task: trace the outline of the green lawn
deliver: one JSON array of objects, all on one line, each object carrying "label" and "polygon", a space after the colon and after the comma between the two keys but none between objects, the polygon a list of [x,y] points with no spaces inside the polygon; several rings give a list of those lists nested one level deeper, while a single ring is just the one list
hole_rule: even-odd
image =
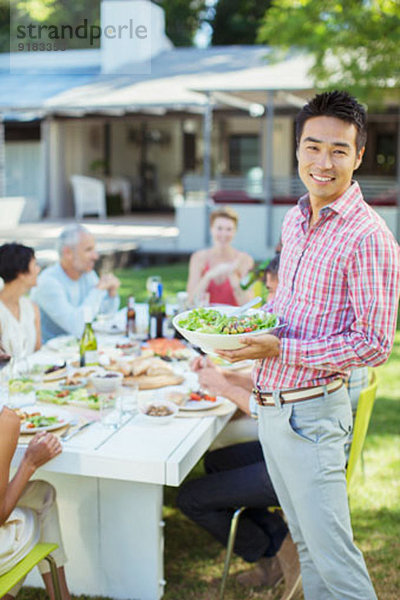
[{"label": "green lawn", "polygon": [[[400,593],[400,403],[400,331],[398,331],[393,352],[388,362],[377,370],[378,378],[378,395],[365,447],[365,480],[359,470],[356,475],[358,485],[354,489],[351,501],[352,518],[355,538],[364,555],[379,598],[383,600],[398,600]],[[166,541],[165,552],[165,577],[167,581],[165,600],[216,600],[223,566],[224,552],[220,545],[180,514],[175,507],[176,488],[166,488],[165,499]],[[132,293],[138,301],[146,298],[145,283],[149,275],[160,275],[165,283],[165,296],[171,295],[186,288],[187,264],[170,265],[139,270],[124,269],[117,273],[122,281],[121,295],[124,299]],[[274,596],[267,596],[266,592],[253,590],[245,593],[236,583],[232,575],[227,586],[226,600],[255,600],[279,600],[281,589]],[[47,597],[42,591],[25,589],[17,597],[21,600],[43,600]],[[247,566],[236,557],[232,562],[231,575]],[[195,474],[200,474],[202,468],[199,464],[195,470]],[[88,596],[78,596],[79,600],[84,600]]]}]

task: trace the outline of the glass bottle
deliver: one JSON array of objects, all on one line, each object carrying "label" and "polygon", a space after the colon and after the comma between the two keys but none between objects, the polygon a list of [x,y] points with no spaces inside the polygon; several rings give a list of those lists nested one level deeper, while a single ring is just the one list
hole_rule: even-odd
[{"label": "glass bottle", "polygon": [[126,332],[126,336],[130,338],[131,337],[135,336],[136,332],[137,332],[136,327],[136,320],[135,299],[132,295],[128,299],[127,311]]},{"label": "glass bottle", "polygon": [[270,261],[266,260],[254,266],[249,272],[244,275],[240,281],[240,287],[244,290],[246,290],[258,280],[263,280],[265,271]]},{"label": "glass bottle", "polygon": [[162,297],[162,284],[155,281],[152,284],[152,294],[149,300],[149,338],[151,339],[163,337],[164,321],[166,315],[165,304]]},{"label": "glass bottle", "polygon": [[92,317],[90,307],[84,307],[84,311],[85,327],[80,342],[80,366],[89,366],[98,364],[98,349],[97,340],[91,323]]}]

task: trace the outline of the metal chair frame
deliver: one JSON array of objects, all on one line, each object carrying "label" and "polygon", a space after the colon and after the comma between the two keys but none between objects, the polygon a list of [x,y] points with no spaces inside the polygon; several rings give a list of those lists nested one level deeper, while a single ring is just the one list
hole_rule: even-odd
[{"label": "metal chair frame", "polygon": [[40,562],[45,559],[49,564],[51,576],[56,600],[62,600],[59,580],[56,563],[50,553],[58,547],[57,544],[47,543],[37,543],[34,547],[23,559],[7,572],[0,576],[0,597],[4,596]]}]

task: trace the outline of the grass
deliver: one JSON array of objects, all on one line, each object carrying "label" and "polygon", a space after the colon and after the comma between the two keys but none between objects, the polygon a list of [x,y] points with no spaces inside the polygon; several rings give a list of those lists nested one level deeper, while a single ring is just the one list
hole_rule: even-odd
[{"label": "grass", "polygon": [[145,302],[148,298],[148,293],[146,289],[146,281],[148,277],[157,275],[161,277],[163,284],[163,295],[167,301],[169,296],[174,296],[177,292],[185,290],[186,286],[188,271],[188,266],[187,262],[180,262],[170,265],[164,265],[156,266],[140,269],[135,267],[116,270],[115,273],[121,281],[120,293],[122,306],[126,304],[128,296],[133,295],[138,302]]},{"label": "grass", "polygon": [[[400,351],[400,332],[398,330],[392,355],[387,363],[378,369],[378,394],[365,446],[365,479],[359,468],[355,476],[358,484],[351,498],[352,521],[356,543],[363,553],[378,596],[382,600],[398,600],[400,593],[400,403],[399,395]],[[217,600],[224,559],[224,549],[210,536],[179,513],[175,506],[176,488],[166,488],[164,515],[166,523],[165,567],[166,589],[164,600]],[[123,303],[131,293],[139,302],[146,299],[145,282],[149,275],[160,275],[165,283],[165,296],[171,295],[186,288],[187,265],[183,263],[143,269],[125,269],[116,273],[122,280],[121,294]],[[235,581],[234,574],[248,566],[236,556],[232,561],[231,572],[225,596],[225,600],[256,600],[279,600],[282,589],[278,589],[275,595],[269,596],[265,590],[252,590],[244,592]],[[44,591],[25,588],[18,596],[18,600],[46,600]],[[202,474],[202,465],[198,464],[191,476]],[[86,600],[88,596],[73,597],[77,600]]]}]

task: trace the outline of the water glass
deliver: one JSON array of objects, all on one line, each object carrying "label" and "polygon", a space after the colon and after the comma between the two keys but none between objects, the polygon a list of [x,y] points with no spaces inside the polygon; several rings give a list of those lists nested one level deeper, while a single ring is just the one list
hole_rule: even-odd
[{"label": "water glass", "polygon": [[29,370],[29,364],[26,358],[22,358],[17,360],[12,360],[10,364],[10,375],[8,381],[8,398],[7,405],[13,408],[20,408],[24,406],[30,405],[35,403],[35,390],[34,381]]},{"label": "water glass", "polygon": [[129,388],[124,388],[120,393],[120,398],[122,414],[131,416],[137,411],[138,399],[139,388],[138,384],[134,384],[129,386]]},{"label": "water glass", "polygon": [[201,293],[197,293],[194,298],[194,304],[196,308],[201,307],[205,307],[209,306],[210,302],[210,296],[209,292],[203,292]]},{"label": "water glass", "polygon": [[122,423],[122,414],[120,396],[116,393],[114,394],[99,394],[100,416],[102,425],[111,429],[115,429],[116,430],[121,427]]}]

